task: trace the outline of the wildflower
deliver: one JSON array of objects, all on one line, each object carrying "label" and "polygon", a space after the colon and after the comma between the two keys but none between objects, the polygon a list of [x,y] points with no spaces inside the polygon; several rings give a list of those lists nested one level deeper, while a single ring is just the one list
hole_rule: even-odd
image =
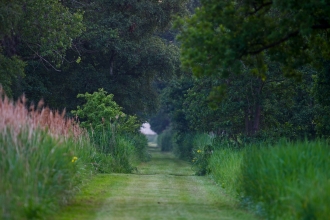
[{"label": "wildflower", "polygon": [[77,157],[73,157],[72,159],[72,163],[76,162],[78,159]]},{"label": "wildflower", "polygon": [[197,153],[201,153],[201,150],[197,150]]}]

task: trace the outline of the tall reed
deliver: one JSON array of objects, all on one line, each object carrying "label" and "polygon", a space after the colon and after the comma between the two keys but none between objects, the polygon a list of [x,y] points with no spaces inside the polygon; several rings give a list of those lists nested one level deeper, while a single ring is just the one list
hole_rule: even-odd
[{"label": "tall reed", "polygon": [[254,211],[258,214],[268,219],[327,219],[330,214],[330,186],[329,182],[330,178],[330,164],[329,160],[330,154],[330,147],[328,142],[324,140],[290,142],[286,140],[282,140],[274,145],[264,143],[249,145],[242,149],[225,148],[217,146],[209,161],[209,166],[210,172],[215,181],[220,185],[232,196],[240,199],[242,205]]},{"label": "tall reed", "polygon": [[116,124],[112,123],[102,129],[92,130],[90,132],[91,137],[96,147],[98,153],[98,166],[97,168],[99,172],[106,173],[116,172],[117,173],[130,173],[136,169],[133,163],[140,161],[146,161],[150,159],[150,156],[147,151],[148,142],[145,136],[141,134],[137,133],[119,133],[116,128]]},{"label": "tall reed", "polygon": [[46,215],[58,209],[61,204],[65,204],[71,197],[75,191],[78,184],[88,177],[92,170],[92,160],[94,151],[85,132],[73,120],[64,118],[64,113],[55,112],[47,108],[43,108],[41,101],[37,107],[26,108],[25,98],[23,96],[18,102],[13,102],[4,95],[0,95],[0,188],[0,205],[1,203],[0,216],[1,219],[26,219],[45,218]]},{"label": "tall reed", "polygon": [[244,151],[232,148],[224,147],[226,148],[222,148],[215,150],[215,151],[210,158],[208,163],[208,167],[210,171],[210,174],[215,181],[223,188],[225,189],[227,193],[236,198],[238,197],[240,193],[239,182],[242,174],[241,169],[243,159]]},{"label": "tall reed", "polygon": [[329,160],[330,156],[330,147],[328,142],[319,140],[310,142],[308,141],[300,141],[295,143],[283,140],[276,145],[269,147],[270,146],[252,147],[247,150],[242,163],[242,175],[241,188],[245,197],[250,199],[255,204],[259,204],[268,217],[274,219],[327,219],[330,215],[330,182],[330,164]]}]

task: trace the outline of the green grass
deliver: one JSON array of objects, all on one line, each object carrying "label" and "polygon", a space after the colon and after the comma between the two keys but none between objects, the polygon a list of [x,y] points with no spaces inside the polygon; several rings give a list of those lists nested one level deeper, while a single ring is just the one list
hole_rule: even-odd
[{"label": "green grass", "polygon": [[1,178],[0,185],[0,200],[1,208],[0,213],[1,219],[28,219],[41,218],[57,210],[61,204],[65,204],[73,195],[75,191],[75,187],[85,178],[89,175],[91,168],[84,165],[85,160],[89,150],[85,142],[68,139],[56,139],[45,132],[40,130],[35,130],[30,136],[27,128],[21,130],[20,134],[16,137],[9,128],[7,132],[0,135],[0,148],[1,152],[0,159],[0,174]]},{"label": "green grass", "polygon": [[247,151],[242,163],[242,178],[241,187],[245,196],[255,203],[259,203],[263,210],[270,218],[279,219],[327,219],[330,215],[330,186],[329,182],[330,178],[330,145],[325,141],[302,141],[294,143],[283,140],[276,145],[271,147],[264,146],[258,147],[252,147]]},{"label": "green grass", "polygon": [[227,193],[241,200],[242,204],[260,215],[270,219],[327,219],[330,214],[330,181],[330,164],[329,160],[330,154],[330,145],[325,141],[307,141],[291,142],[283,140],[273,146],[265,145],[261,144],[257,146],[248,146],[244,149],[240,151],[226,148],[216,150],[210,159],[209,166],[214,180],[225,189]]},{"label": "green grass", "polygon": [[216,150],[211,157],[209,161],[209,168],[211,172],[211,176],[221,187],[225,189],[227,193],[236,198],[239,194],[239,189],[238,182],[241,176],[241,167],[243,159],[243,152],[241,151],[228,148],[225,148],[220,150]]},{"label": "green grass", "polygon": [[86,131],[80,128],[78,124],[71,119],[65,117],[65,113],[54,112],[47,108],[43,108],[40,102],[37,109],[32,106],[27,110],[24,96],[21,101],[13,102],[0,93],[0,212],[0,219],[16,220],[25,219],[46,219],[61,207],[69,202],[82,185],[90,180],[94,172],[132,172],[134,169],[132,160],[147,160],[147,139],[141,134],[121,135],[115,135],[103,132],[102,135],[89,137]]},{"label": "green grass", "polygon": [[22,219],[43,219],[58,210],[60,206],[66,204],[73,196],[76,191],[78,186],[91,177],[93,170],[95,152],[86,133],[73,121],[64,117],[64,113],[54,112],[47,108],[42,108],[39,103],[37,111],[32,107],[27,111],[23,96],[21,101],[14,102],[5,97],[0,94],[0,207],[0,219],[7,219],[11,220]]},{"label": "green grass", "polygon": [[97,168],[99,172],[104,173],[131,173],[136,169],[135,164],[141,161],[147,161],[151,158],[147,151],[148,144],[147,139],[143,134],[138,133],[120,134],[116,132],[116,128],[117,127],[113,126],[99,131],[91,131],[90,136],[94,143],[96,147],[97,151],[100,155],[100,159],[98,161],[99,166]]},{"label": "green grass", "polygon": [[89,219],[188,219],[255,219],[255,217],[239,209],[235,206],[235,202],[221,192],[220,188],[207,178],[193,175],[193,171],[187,162],[174,158],[173,154],[160,152],[159,148],[151,147],[152,160],[147,163],[142,163],[138,168],[138,172],[134,174],[108,174],[98,175],[91,181],[89,185],[82,189],[81,193],[76,197],[75,202],[63,210],[54,220]]}]

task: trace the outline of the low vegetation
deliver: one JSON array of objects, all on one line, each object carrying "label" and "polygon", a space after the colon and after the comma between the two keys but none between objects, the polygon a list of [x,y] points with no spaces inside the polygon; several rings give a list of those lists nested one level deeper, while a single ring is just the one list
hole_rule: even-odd
[{"label": "low vegetation", "polygon": [[78,106],[76,110],[71,111],[82,121],[81,125],[88,130],[90,136],[98,152],[108,157],[100,159],[101,164],[98,168],[98,171],[105,173],[113,172],[124,173],[129,173],[136,169],[133,164],[139,161],[146,161],[150,159],[150,157],[147,151],[148,139],[138,131],[142,123],[138,120],[136,116],[126,115],[123,110],[113,99],[113,95],[108,93],[102,89],[99,90],[91,94],[90,93],[80,94],[77,96],[86,100],[83,106]]},{"label": "low vegetation", "polygon": [[0,173],[1,178],[0,183],[0,205],[1,203],[0,215],[1,219],[29,219],[40,218],[56,210],[70,199],[75,191],[77,186],[90,176],[93,172],[93,159],[95,152],[86,132],[82,129],[72,120],[64,118],[64,113],[54,112],[47,108],[42,108],[40,102],[37,108],[31,107],[29,111],[26,109],[24,96],[20,101],[14,102],[3,96],[0,100]]},{"label": "low vegetation", "polygon": [[125,128],[124,124],[118,120],[106,126],[90,129],[82,128],[75,120],[65,117],[65,112],[60,113],[44,107],[42,102],[27,109],[25,97],[15,102],[2,95],[0,99],[0,201],[1,208],[0,213],[0,219],[42,219],[69,202],[81,185],[86,182],[97,172],[107,173],[114,172],[132,172],[134,168],[134,161],[148,160],[149,156],[146,152],[147,144],[147,139],[137,132],[125,133],[120,133],[120,128]]},{"label": "low vegetation", "polygon": [[168,129],[160,133],[162,134],[158,136],[157,141],[157,145],[160,147],[161,151],[169,151],[173,150],[173,146],[172,133],[170,129]]},{"label": "low vegetation", "polygon": [[246,208],[253,211],[259,215],[268,219],[326,219],[330,214],[327,208],[330,204],[330,192],[329,183],[330,175],[328,171],[330,167],[328,160],[329,156],[329,144],[326,140],[304,141],[289,141],[285,139],[279,141],[273,144],[262,142],[258,144],[253,144],[241,145],[239,148],[234,144],[206,134],[201,135],[196,135],[193,140],[193,155],[192,162],[197,174],[202,175],[207,174],[232,197],[236,198],[239,203]]}]

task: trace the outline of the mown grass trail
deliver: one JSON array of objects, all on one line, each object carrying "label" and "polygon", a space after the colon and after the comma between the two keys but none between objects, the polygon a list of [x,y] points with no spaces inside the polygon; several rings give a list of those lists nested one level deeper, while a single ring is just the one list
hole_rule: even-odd
[{"label": "mown grass trail", "polygon": [[181,160],[176,159],[171,153],[163,153],[159,152],[158,148],[150,148],[153,157],[151,161],[140,165],[136,174],[120,174],[98,175],[83,189],[72,204],[61,211],[55,220],[87,219],[96,220],[116,219],[120,220],[137,219],[194,219],[198,220],[209,219],[256,219],[253,215],[236,208],[233,202],[222,193],[220,188],[213,183],[208,179],[204,177],[195,176],[189,164]]}]

